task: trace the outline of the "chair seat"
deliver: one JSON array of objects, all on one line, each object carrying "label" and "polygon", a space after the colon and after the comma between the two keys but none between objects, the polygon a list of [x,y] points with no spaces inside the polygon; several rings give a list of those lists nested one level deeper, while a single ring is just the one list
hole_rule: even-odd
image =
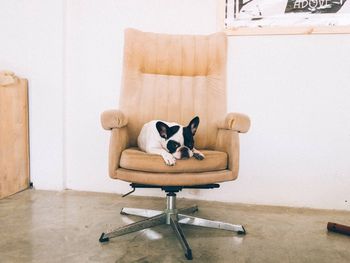
[{"label": "chair seat", "polygon": [[130,148],[123,151],[121,156],[120,163],[120,167],[125,169],[144,172],[161,173],[191,173],[210,172],[223,170],[227,169],[227,165],[228,161],[227,153],[218,151],[206,150],[200,150],[205,156],[205,160],[198,160],[193,157],[189,159],[181,160],[177,160],[175,166],[169,166],[165,164],[163,159],[160,155],[152,154],[148,154],[142,151],[137,148]]}]

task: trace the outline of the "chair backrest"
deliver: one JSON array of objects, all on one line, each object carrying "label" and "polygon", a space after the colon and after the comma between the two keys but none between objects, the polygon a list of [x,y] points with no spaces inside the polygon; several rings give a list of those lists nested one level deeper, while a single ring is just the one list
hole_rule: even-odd
[{"label": "chair backrest", "polygon": [[124,59],[122,85],[119,107],[128,117],[128,130],[131,146],[137,145],[137,137],[143,125],[148,121],[158,119],[187,125],[194,116],[200,116],[200,124],[195,137],[196,147],[212,149],[215,145],[217,130],[217,123],[220,118],[224,118],[226,113],[226,64],[227,38],[224,33],[217,33],[210,35],[176,35],[149,33],[127,28],[125,34]]}]

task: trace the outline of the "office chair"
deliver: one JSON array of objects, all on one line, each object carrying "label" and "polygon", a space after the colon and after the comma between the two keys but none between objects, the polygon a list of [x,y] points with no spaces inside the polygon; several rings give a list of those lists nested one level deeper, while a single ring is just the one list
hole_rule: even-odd
[{"label": "office chair", "polygon": [[[106,242],[115,237],[158,225],[166,224],[171,226],[180,242],[187,259],[192,259],[192,251],[181,228],[181,224],[185,224],[233,231],[239,234],[245,234],[244,226],[203,219],[188,215],[197,211],[198,207],[176,208],[176,194],[185,188],[206,189],[218,188],[220,183],[234,180],[238,177],[239,163],[239,133],[248,132],[251,120],[245,115],[237,113],[227,113],[226,72],[227,37],[223,32],[209,35],[173,35],[142,32],[134,29],[125,29],[125,39],[122,84],[119,105],[119,110],[110,110],[102,113],[101,122],[104,129],[111,131],[109,150],[109,174],[111,178],[129,182],[133,190],[140,188],[158,188],[166,192],[166,208],[162,211],[134,208],[123,208],[120,214],[144,217],[141,221],[102,234],[99,241]],[[185,160],[177,160],[175,166],[167,166],[161,156],[148,154],[137,149],[137,137],[143,125],[148,121],[157,119],[179,123],[183,125],[187,124],[194,116],[200,116],[200,124],[195,137],[195,147],[205,155],[205,159],[200,161],[193,158]]]}]

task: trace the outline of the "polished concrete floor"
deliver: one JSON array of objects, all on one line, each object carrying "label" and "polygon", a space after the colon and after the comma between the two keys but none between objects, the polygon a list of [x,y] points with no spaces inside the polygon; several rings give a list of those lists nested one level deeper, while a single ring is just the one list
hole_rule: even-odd
[{"label": "polished concrete floor", "polygon": [[[130,196],[122,199],[119,195],[69,191],[59,192],[28,190],[4,199],[0,201],[0,262],[101,262],[189,262],[184,258],[182,250],[170,227],[165,225],[115,238],[108,243],[100,244],[98,239],[102,231],[139,220],[136,216],[123,216],[118,213],[124,206],[157,209],[163,209],[165,200],[160,198],[138,197]],[[235,223],[243,223],[248,235],[242,236],[227,231],[184,226],[183,230],[193,251],[193,262],[279,262],[313,262],[317,263],[350,262],[350,237],[326,231],[327,220],[350,225],[350,212],[242,205],[202,201],[194,201],[178,198],[178,207],[190,205],[194,203],[199,204],[199,210],[195,216]]]}]

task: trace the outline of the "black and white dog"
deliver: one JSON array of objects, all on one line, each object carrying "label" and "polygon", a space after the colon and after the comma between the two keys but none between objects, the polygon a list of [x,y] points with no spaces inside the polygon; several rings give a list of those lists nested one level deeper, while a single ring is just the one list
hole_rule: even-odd
[{"label": "black and white dog", "polygon": [[171,123],[158,120],[154,120],[147,123],[142,128],[138,138],[138,147],[147,153],[162,155],[166,165],[175,165],[177,159],[184,159],[191,158],[192,156],[199,160],[203,160],[204,156],[202,153],[194,148],[194,136],[197,130],[199,123],[199,117],[194,117],[186,127],[180,125],[176,123]]}]

